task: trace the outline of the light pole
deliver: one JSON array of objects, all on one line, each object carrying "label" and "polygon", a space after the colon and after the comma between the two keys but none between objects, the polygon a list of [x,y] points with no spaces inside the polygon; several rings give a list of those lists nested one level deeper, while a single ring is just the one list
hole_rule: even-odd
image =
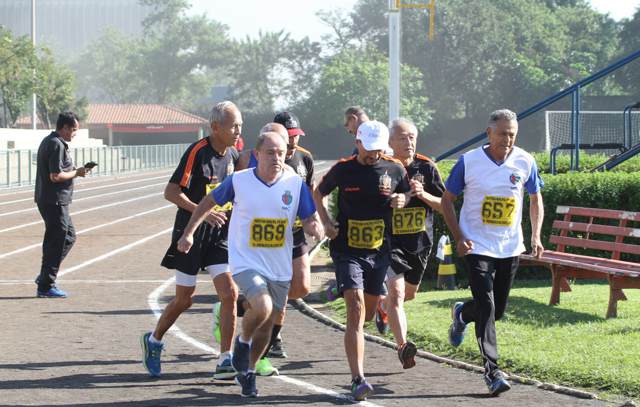
[{"label": "light pole", "polygon": [[401,30],[400,25],[401,21],[400,16],[400,8],[397,0],[389,0],[389,118],[389,123],[400,116],[400,49],[401,45],[400,40]]},{"label": "light pole", "polygon": [[[36,0],[31,0],[31,34],[32,44],[35,53],[36,39]],[[36,96],[35,91],[32,94],[32,114],[31,119],[32,125],[32,129],[37,129],[37,117]],[[36,72],[34,67],[33,73],[34,81],[35,85]]]}]

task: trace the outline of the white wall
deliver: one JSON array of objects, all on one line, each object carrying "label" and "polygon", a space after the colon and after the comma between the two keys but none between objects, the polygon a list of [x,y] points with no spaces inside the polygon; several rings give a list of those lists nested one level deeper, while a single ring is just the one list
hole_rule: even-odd
[{"label": "white wall", "polygon": [[[43,138],[50,134],[52,130],[13,129],[11,128],[0,128],[0,151],[18,149],[37,149]],[[97,147],[104,145],[101,139],[90,139],[88,129],[79,129],[70,145],[70,148]]]}]

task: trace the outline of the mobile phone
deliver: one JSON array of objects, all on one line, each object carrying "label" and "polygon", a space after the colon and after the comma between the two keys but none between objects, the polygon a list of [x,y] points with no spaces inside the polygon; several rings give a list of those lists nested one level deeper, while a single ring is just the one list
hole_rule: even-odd
[{"label": "mobile phone", "polygon": [[91,169],[99,164],[95,163],[97,162],[90,161],[86,163],[85,162],[84,167],[87,169]]}]

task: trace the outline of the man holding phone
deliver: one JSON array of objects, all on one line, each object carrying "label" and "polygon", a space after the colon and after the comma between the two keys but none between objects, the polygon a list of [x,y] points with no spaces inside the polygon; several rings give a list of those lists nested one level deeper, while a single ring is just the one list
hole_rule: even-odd
[{"label": "man holding phone", "polygon": [[42,247],[43,251],[40,275],[36,278],[37,290],[37,297],[44,298],[67,298],[67,293],[59,289],[55,283],[60,265],[74,244],[76,236],[75,230],[69,214],[69,205],[72,200],[74,178],[86,176],[94,165],[85,167],[75,168],[70,154],[68,145],[75,136],[79,126],[77,115],[71,111],[59,113],[56,125],[56,130],[42,140],[37,155],[37,166],[35,190],[35,201],[45,224],[45,232]]}]

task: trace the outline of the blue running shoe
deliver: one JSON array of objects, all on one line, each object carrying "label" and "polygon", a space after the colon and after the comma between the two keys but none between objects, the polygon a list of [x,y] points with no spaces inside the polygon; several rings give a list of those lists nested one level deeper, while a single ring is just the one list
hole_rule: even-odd
[{"label": "blue running shoe", "polygon": [[487,386],[491,395],[496,396],[511,389],[511,385],[508,381],[505,374],[502,371],[498,370],[491,375],[492,377],[485,375],[484,379]]},{"label": "blue running shoe", "polygon": [[235,379],[236,383],[238,383],[241,387],[241,397],[252,397],[254,398],[258,396],[258,391],[256,385],[256,377],[255,373],[251,372],[244,374],[238,374]]},{"label": "blue running shoe", "polygon": [[240,335],[238,335],[235,340],[234,347],[233,355],[231,361],[233,367],[237,373],[243,374],[247,372],[249,365],[250,349],[250,345],[239,341]]},{"label": "blue running shoe", "polygon": [[231,356],[225,358],[221,363],[216,366],[216,369],[213,377],[217,380],[230,380],[234,379],[237,374],[231,363]]},{"label": "blue running shoe", "polygon": [[456,302],[452,308],[452,322],[450,326],[448,335],[451,346],[456,347],[460,346],[464,339],[467,324],[461,322],[460,318],[460,314],[463,306],[463,302]]},{"label": "blue running shoe", "polygon": [[149,340],[153,332],[148,332],[143,334],[140,339],[143,352],[143,364],[150,376],[155,377],[159,377],[161,374],[161,362],[160,358],[164,345],[161,343],[154,343]]},{"label": "blue running shoe", "polygon": [[373,393],[373,388],[362,376],[352,380],[351,387],[351,394],[354,400],[359,401],[364,401],[369,395]]},{"label": "blue running shoe", "polygon": [[66,291],[61,290],[55,286],[52,286],[52,287],[45,291],[37,290],[37,297],[40,298],[67,298],[68,295]]}]

